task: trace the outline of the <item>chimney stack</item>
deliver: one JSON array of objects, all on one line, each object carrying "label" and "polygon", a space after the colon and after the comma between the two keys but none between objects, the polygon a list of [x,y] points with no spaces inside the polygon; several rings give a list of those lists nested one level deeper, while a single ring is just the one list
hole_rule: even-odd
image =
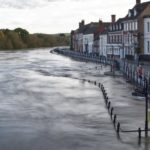
[{"label": "chimney stack", "polygon": [[103,22],[100,18],[99,20],[99,25],[102,25],[103,23]]},{"label": "chimney stack", "polygon": [[79,28],[81,28],[81,22],[79,22]]},{"label": "chimney stack", "polygon": [[79,28],[83,27],[85,22],[84,21],[83,19],[80,23],[79,21]]},{"label": "chimney stack", "polygon": [[111,22],[114,23],[116,22],[116,15],[111,15]]},{"label": "chimney stack", "polygon": [[136,5],[141,3],[141,0],[136,0]]},{"label": "chimney stack", "polygon": [[83,19],[81,22],[82,27],[83,26],[84,26],[85,21]]}]

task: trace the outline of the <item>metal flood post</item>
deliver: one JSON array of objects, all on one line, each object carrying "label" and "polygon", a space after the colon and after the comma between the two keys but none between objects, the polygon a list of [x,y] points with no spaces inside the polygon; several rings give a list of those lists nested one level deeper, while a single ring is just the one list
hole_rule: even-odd
[{"label": "metal flood post", "polygon": [[116,122],[117,117],[115,113],[114,117],[114,121],[113,122],[115,126]]},{"label": "metal flood post", "polygon": [[148,82],[146,78],[145,79],[144,89],[145,91],[145,137],[148,137]]},{"label": "metal flood post", "polygon": [[141,139],[141,128],[138,129],[139,139]]},{"label": "metal flood post", "polygon": [[111,113],[110,114],[112,119],[112,117],[114,108],[113,110],[113,106],[111,109]]},{"label": "metal flood post", "polygon": [[120,123],[118,121],[117,128],[117,132],[119,135],[120,129]]}]

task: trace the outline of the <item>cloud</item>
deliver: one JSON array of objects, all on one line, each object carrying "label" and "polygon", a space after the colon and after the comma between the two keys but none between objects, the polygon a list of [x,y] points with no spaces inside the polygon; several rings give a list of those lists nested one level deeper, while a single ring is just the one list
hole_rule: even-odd
[{"label": "cloud", "polygon": [[59,1],[57,0],[0,0],[0,5],[1,3],[0,7],[3,8],[15,8],[19,9],[28,8],[34,8],[44,6],[49,2],[55,1]]},{"label": "cloud", "polygon": [[101,18],[104,21],[110,21],[111,17],[110,19],[111,14],[116,14],[117,18],[122,17],[124,17],[128,11],[128,9],[132,8],[135,3],[135,0],[128,2],[130,1],[124,0],[112,0],[114,1],[107,0],[104,3],[104,0],[0,0],[0,24],[1,28],[8,28],[13,29],[17,27],[21,27],[26,29],[30,32],[32,33],[37,32],[52,33],[65,32],[69,32],[73,29],[79,28],[78,27],[78,23],[83,19],[84,19],[86,24],[92,21],[97,21]]},{"label": "cloud", "polygon": [[[0,8],[14,8],[18,9],[29,8],[33,8],[46,6],[48,3],[53,2],[66,2],[67,0],[0,0]],[[82,2],[86,0],[68,0],[69,1],[75,1],[77,2],[82,1]]]},{"label": "cloud", "polygon": [[[62,3],[60,4],[69,3],[77,3],[79,6],[79,4],[83,5],[82,4],[86,5],[88,4],[92,5],[96,5],[100,6],[101,9],[102,6],[106,6],[105,7],[109,5],[114,6],[118,4],[118,3],[124,5],[122,4],[126,1],[125,0],[121,1],[117,0],[113,1],[110,1],[108,0],[107,3],[104,3],[103,0],[0,0],[0,8],[14,8],[18,9],[31,8],[44,7],[53,3]],[[126,2],[126,4],[128,3],[130,2]]]}]

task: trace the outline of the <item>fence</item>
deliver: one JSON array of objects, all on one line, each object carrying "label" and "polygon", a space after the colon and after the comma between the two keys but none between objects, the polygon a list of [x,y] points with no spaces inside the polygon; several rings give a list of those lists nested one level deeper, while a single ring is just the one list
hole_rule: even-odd
[{"label": "fence", "polygon": [[96,62],[97,63],[108,64],[110,63],[107,63],[106,57],[104,56],[98,56],[91,53],[91,54],[84,53],[73,51],[67,50],[55,49],[54,51],[63,55],[68,56],[73,58],[82,60],[87,61]]},{"label": "fence", "polygon": [[130,82],[136,86],[136,87],[144,90],[144,88],[146,85],[147,83],[148,85],[148,91],[150,94],[150,76],[149,72],[147,75],[147,73],[143,73],[141,77],[139,77],[137,70],[137,65],[133,63],[124,62],[123,73],[128,83],[129,82]]}]

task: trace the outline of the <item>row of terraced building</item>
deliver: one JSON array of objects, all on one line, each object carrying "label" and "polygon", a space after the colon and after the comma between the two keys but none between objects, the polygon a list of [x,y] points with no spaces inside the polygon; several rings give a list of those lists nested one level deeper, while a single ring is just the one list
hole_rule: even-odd
[{"label": "row of terraced building", "polygon": [[136,0],[136,4],[133,8],[128,10],[128,12],[124,18],[120,18],[116,21],[116,15],[111,15],[111,22],[102,22],[104,21],[100,20],[97,22],[92,22],[86,25],[83,19],[79,24],[79,28],[71,31],[71,50],[72,50],[90,55],[94,55],[99,56],[103,59],[107,60],[108,59],[112,59],[112,58],[119,61],[126,59],[132,60],[136,60],[141,59],[150,60],[150,1],[141,3],[141,0]]}]

